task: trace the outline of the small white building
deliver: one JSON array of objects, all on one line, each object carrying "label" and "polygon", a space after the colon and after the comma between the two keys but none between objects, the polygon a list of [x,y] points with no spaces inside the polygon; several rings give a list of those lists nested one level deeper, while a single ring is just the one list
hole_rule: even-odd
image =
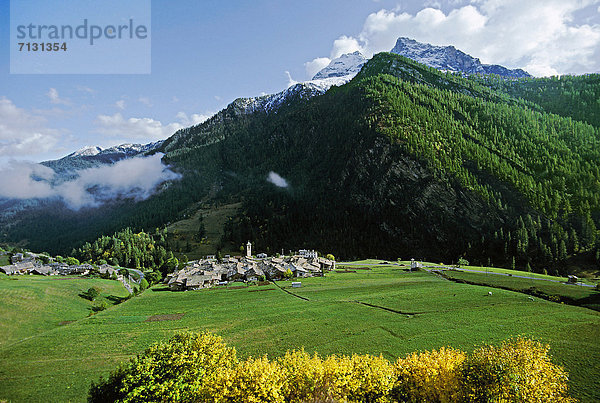
[{"label": "small white building", "polygon": [[308,259],[318,258],[317,257],[317,252],[313,250],[310,250],[302,249],[298,251],[298,255],[299,255]]},{"label": "small white building", "polygon": [[249,258],[252,256],[252,250],[251,252],[252,246],[252,245],[250,241],[249,240],[246,246],[246,257]]}]

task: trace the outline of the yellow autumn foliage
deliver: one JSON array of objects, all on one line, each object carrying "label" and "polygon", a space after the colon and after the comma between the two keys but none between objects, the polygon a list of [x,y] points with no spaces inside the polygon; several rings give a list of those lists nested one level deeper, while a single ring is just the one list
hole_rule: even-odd
[{"label": "yellow autumn foliage", "polygon": [[284,402],[282,391],[283,374],[279,365],[276,361],[270,362],[266,356],[259,358],[250,358],[244,361],[239,362],[235,366],[223,369],[218,373],[214,383],[209,387],[210,397],[203,400],[218,403],[232,402],[230,403],[241,402],[251,403],[270,402],[275,403],[280,402]]},{"label": "yellow autumn foliage", "polygon": [[333,380],[329,377],[325,377],[325,367],[322,360],[316,353],[312,356],[303,350],[297,351],[288,351],[283,358],[282,356],[278,361],[284,375],[282,391],[285,401],[296,403],[321,400],[327,400],[331,384]]},{"label": "yellow autumn foliage", "polygon": [[325,376],[329,389],[329,395],[333,397],[338,401],[346,402],[389,402],[388,396],[394,383],[395,378],[393,366],[385,358],[367,355],[337,356],[334,355],[327,358],[324,362]]},{"label": "yellow autumn foliage", "polygon": [[461,351],[447,347],[431,351],[413,353],[392,363],[380,356],[362,355],[343,356],[332,355],[325,358],[307,353],[303,350],[287,352],[284,356],[272,361],[265,357],[237,360],[235,349],[226,346],[220,337],[207,333],[197,334],[185,333],[174,336],[169,342],[155,344],[144,353],[118,368],[108,379],[91,386],[88,402],[247,402],[251,403],[266,402],[318,402],[327,403],[350,402],[485,402],[505,403],[574,402],[567,394],[568,377],[564,369],[552,363],[549,354],[549,346],[521,337],[508,340],[497,346],[482,346],[469,355]]},{"label": "yellow autumn foliage", "polygon": [[208,333],[196,334],[190,333],[176,334],[169,342],[156,344],[147,349],[143,355],[133,358],[115,390],[120,398],[115,400],[124,402],[187,401],[199,400],[207,396],[207,388],[215,383],[217,377],[220,372],[235,365],[237,361],[235,349],[227,346],[221,337]]},{"label": "yellow autumn foliage", "polygon": [[461,391],[460,369],[466,357],[462,351],[450,348],[442,348],[429,352],[412,353],[405,358],[398,359],[395,364],[397,379],[393,394],[396,401],[422,402],[440,402],[444,403],[458,401]]},{"label": "yellow autumn foliage", "polygon": [[463,393],[463,401],[470,402],[521,402],[525,403],[558,402],[575,402],[567,394],[568,375],[563,368],[552,363],[549,354],[549,346],[523,337],[518,337],[502,342],[500,346],[489,345],[481,347],[474,351],[466,361],[463,367],[461,380]]}]

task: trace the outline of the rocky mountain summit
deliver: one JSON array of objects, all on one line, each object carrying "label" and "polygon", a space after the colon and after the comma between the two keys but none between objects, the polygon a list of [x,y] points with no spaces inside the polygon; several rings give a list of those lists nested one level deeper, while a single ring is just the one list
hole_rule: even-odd
[{"label": "rocky mountain summit", "polygon": [[511,70],[505,67],[498,65],[488,65],[482,64],[478,58],[475,58],[457,49],[453,46],[435,46],[430,44],[422,43],[406,37],[400,37],[391,52],[411,59],[419,63],[441,70],[455,72],[461,72],[467,74],[494,74],[510,78],[518,78],[531,77],[531,75],[521,69]]}]

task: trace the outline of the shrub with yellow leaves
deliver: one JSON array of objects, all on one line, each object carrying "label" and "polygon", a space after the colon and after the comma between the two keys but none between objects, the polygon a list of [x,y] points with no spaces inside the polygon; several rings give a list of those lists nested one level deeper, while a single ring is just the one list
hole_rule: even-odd
[{"label": "shrub with yellow leaves", "polygon": [[412,353],[405,358],[398,359],[395,364],[395,371],[397,378],[392,394],[395,401],[422,402],[454,402],[459,399],[461,386],[460,375],[460,369],[465,359],[465,354],[461,351],[450,348],[442,348],[429,352]]},{"label": "shrub with yellow leaves", "polygon": [[233,367],[221,370],[209,390],[209,396],[202,401],[219,403],[224,402],[241,402],[250,403],[271,402],[276,403],[285,401],[282,393],[283,377],[281,368],[276,361],[270,362],[266,356],[259,358],[250,358],[237,364]]},{"label": "shrub with yellow leaves", "polygon": [[314,403],[363,402],[517,402],[534,403],[547,401],[569,403],[575,401],[567,396],[567,374],[561,367],[552,363],[548,354],[549,346],[521,337],[508,340],[497,346],[483,346],[468,356],[460,350],[449,348],[411,354],[392,363],[380,356],[363,355],[341,356],[332,355],[322,360],[317,354],[311,355],[302,350],[287,352],[284,357],[270,362],[266,356],[237,361],[235,349],[227,347],[220,337],[208,333],[196,334],[185,333],[174,336],[169,342],[156,344],[126,364],[122,365],[105,380],[91,386],[88,402],[194,402],[198,401],[215,403],[236,402],[296,402]]},{"label": "shrub with yellow leaves", "polygon": [[334,395],[352,402],[389,402],[388,396],[394,384],[394,371],[393,367],[389,362],[381,356],[377,357],[368,355],[352,355],[352,357],[343,356],[338,359],[338,372],[333,384]]},{"label": "shrub with yellow leaves", "polygon": [[521,402],[525,403],[550,402],[575,402],[567,395],[568,383],[568,376],[563,368],[552,363],[548,352],[550,346],[522,337],[516,337],[503,342],[500,346],[483,346],[474,351],[463,365],[461,378],[463,393],[463,400],[469,402]]},{"label": "shrub with yellow leaves", "polygon": [[394,375],[393,368],[388,361],[381,357],[376,357],[368,355],[338,356],[333,355],[323,361],[318,355],[310,356],[304,350],[288,352],[280,361],[280,365],[286,377],[283,388],[286,401],[293,402],[340,402],[344,401],[357,402],[387,402],[389,393],[394,383]]},{"label": "shrub with yellow leaves", "polygon": [[280,358],[278,361],[284,375],[284,380],[282,388],[282,392],[286,401],[296,403],[312,401],[325,401],[331,398],[329,395],[329,391],[331,379],[325,379],[325,368],[322,360],[316,353],[312,356],[303,350],[286,352],[285,356]]},{"label": "shrub with yellow leaves", "polygon": [[226,346],[221,337],[209,333],[195,334],[190,332],[176,335],[167,342],[155,344],[146,350],[143,355],[134,358],[127,364],[121,366],[105,380],[101,378],[98,384],[92,383],[88,398],[88,402],[113,402],[193,401],[206,399],[208,386],[213,384],[220,372],[233,366],[237,362],[235,349]]}]

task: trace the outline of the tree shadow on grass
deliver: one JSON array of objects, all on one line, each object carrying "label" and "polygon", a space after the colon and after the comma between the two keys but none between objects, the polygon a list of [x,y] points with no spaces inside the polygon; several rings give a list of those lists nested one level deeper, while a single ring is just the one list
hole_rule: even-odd
[{"label": "tree shadow on grass", "polygon": [[111,295],[105,298],[105,299],[109,301],[114,305],[117,305],[129,299],[128,297],[121,297],[113,295]]},{"label": "tree shadow on grass", "polygon": [[154,292],[161,292],[170,291],[169,287],[167,286],[161,286],[157,287],[153,287],[150,289]]},{"label": "tree shadow on grass", "polygon": [[576,300],[577,304],[593,310],[600,311],[600,293],[596,292],[596,293],[591,295],[587,297]]}]

